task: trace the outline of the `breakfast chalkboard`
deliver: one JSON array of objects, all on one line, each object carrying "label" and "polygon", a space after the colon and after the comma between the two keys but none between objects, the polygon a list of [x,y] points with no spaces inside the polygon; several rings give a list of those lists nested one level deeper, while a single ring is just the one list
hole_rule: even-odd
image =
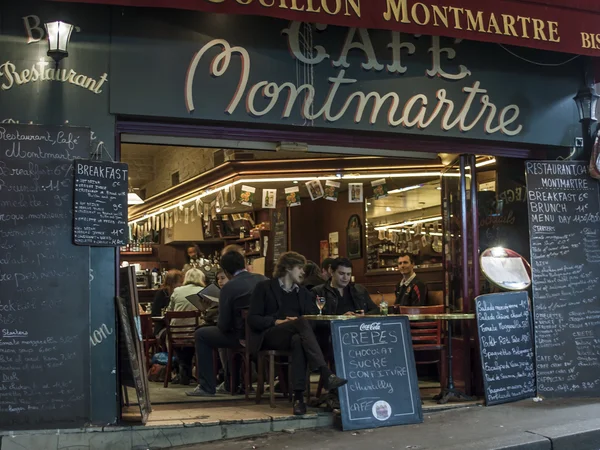
[{"label": "breakfast chalkboard", "polygon": [[600,354],[598,350],[600,342],[600,209],[598,181],[588,176],[588,162],[566,161],[527,161],[526,166],[528,203],[530,215],[531,260],[533,295],[537,382],[539,395],[549,397],[600,396]]},{"label": "breakfast chalkboard", "polygon": [[478,296],[475,301],[480,349],[486,404],[491,405],[515,401],[535,396],[535,381],[534,358],[528,295],[526,291],[519,292],[497,293]]},{"label": "breakfast chalkboard", "polygon": [[344,430],[371,428],[405,424],[422,423],[423,417],[408,317],[388,317],[373,319],[364,318],[349,320],[335,320],[331,325],[336,371],[339,376],[348,379],[348,383],[339,390],[342,424]]},{"label": "breakfast chalkboard", "polygon": [[102,246],[121,246],[126,244],[128,240],[127,207],[128,183],[128,164],[102,161],[76,160],[74,168],[74,242],[79,245]]},{"label": "breakfast chalkboard", "polygon": [[90,130],[86,128],[11,124],[0,124],[0,428],[7,430],[22,428],[34,429],[84,426],[89,421],[90,379],[89,248],[76,246],[72,244],[73,160],[88,155],[90,142]]}]

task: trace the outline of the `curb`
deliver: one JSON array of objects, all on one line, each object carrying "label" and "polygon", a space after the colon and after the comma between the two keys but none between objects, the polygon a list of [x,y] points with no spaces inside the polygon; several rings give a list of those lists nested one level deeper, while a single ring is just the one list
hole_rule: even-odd
[{"label": "curb", "polygon": [[445,450],[553,450],[552,443],[548,438],[527,432],[520,432],[509,436],[490,438],[466,444],[454,445]]},{"label": "curb", "polygon": [[547,427],[529,431],[536,435],[549,439],[552,445],[551,450],[596,450],[600,449],[600,419],[593,419],[584,421],[574,422],[552,427]]}]

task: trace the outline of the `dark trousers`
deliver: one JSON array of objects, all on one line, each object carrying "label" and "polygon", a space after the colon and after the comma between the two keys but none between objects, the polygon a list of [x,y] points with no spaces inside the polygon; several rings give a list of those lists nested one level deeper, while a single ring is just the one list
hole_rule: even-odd
[{"label": "dark trousers", "polygon": [[179,366],[179,372],[180,377],[184,376],[189,378],[192,374],[192,361],[194,353],[194,347],[183,347],[181,348],[175,348],[174,351],[177,357]]},{"label": "dark trousers", "polygon": [[196,330],[195,337],[197,363],[198,383],[201,389],[208,393],[214,394],[216,391],[216,380],[214,375],[213,356],[213,349],[218,348],[240,348],[240,343],[236,333],[224,334],[217,326],[205,326]]},{"label": "dark trousers", "polygon": [[272,350],[291,351],[292,355],[292,378],[291,383],[294,391],[304,391],[306,387],[306,381],[307,365],[313,369],[320,369],[327,366],[311,325],[307,320],[300,318],[298,319],[275,326],[268,330],[265,335],[262,346],[262,350]]}]

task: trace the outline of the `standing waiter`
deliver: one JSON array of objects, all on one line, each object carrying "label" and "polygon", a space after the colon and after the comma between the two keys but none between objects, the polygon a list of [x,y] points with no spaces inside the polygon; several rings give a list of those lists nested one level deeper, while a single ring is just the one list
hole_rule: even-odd
[{"label": "standing waiter", "polygon": [[398,259],[398,268],[403,277],[403,278],[397,285],[395,290],[396,298],[396,305],[405,306],[425,306],[427,297],[427,289],[424,283],[417,278],[414,269],[415,262],[413,254],[408,253],[402,253]]}]

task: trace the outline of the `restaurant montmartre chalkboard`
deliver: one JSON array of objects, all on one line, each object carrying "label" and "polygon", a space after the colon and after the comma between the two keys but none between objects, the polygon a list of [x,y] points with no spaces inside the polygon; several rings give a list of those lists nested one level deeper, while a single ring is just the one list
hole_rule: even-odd
[{"label": "restaurant montmartre chalkboard", "polygon": [[363,318],[333,321],[331,325],[336,371],[339,376],[348,379],[348,383],[339,390],[340,405],[343,429],[348,430],[381,427],[403,424],[421,423],[423,419],[419,389],[408,317],[388,317],[373,319]]},{"label": "restaurant montmartre chalkboard", "polygon": [[89,388],[90,384],[89,353],[89,248],[76,246],[72,244],[73,222],[73,160],[89,154],[90,130],[85,128],[8,124],[0,124],[0,409],[0,428],[5,429],[82,426],[89,421]]},{"label": "restaurant montmartre chalkboard", "polygon": [[75,160],[75,171],[74,242],[79,245],[102,246],[124,246],[128,241],[127,206],[128,184],[128,165],[123,163],[83,160]]},{"label": "restaurant montmartre chalkboard", "polygon": [[475,301],[482,368],[483,373],[486,404],[491,405],[524,399],[535,396],[535,382],[534,355],[528,294],[525,290],[520,292],[495,293],[478,296]]},{"label": "restaurant montmartre chalkboard", "polygon": [[528,200],[530,219],[531,258],[537,381],[539,395],[549,397],[600,396],[600,291],[600,208],[598,182],[588,175],[588,163],[573,161],[528,161],[526,165]]}]

